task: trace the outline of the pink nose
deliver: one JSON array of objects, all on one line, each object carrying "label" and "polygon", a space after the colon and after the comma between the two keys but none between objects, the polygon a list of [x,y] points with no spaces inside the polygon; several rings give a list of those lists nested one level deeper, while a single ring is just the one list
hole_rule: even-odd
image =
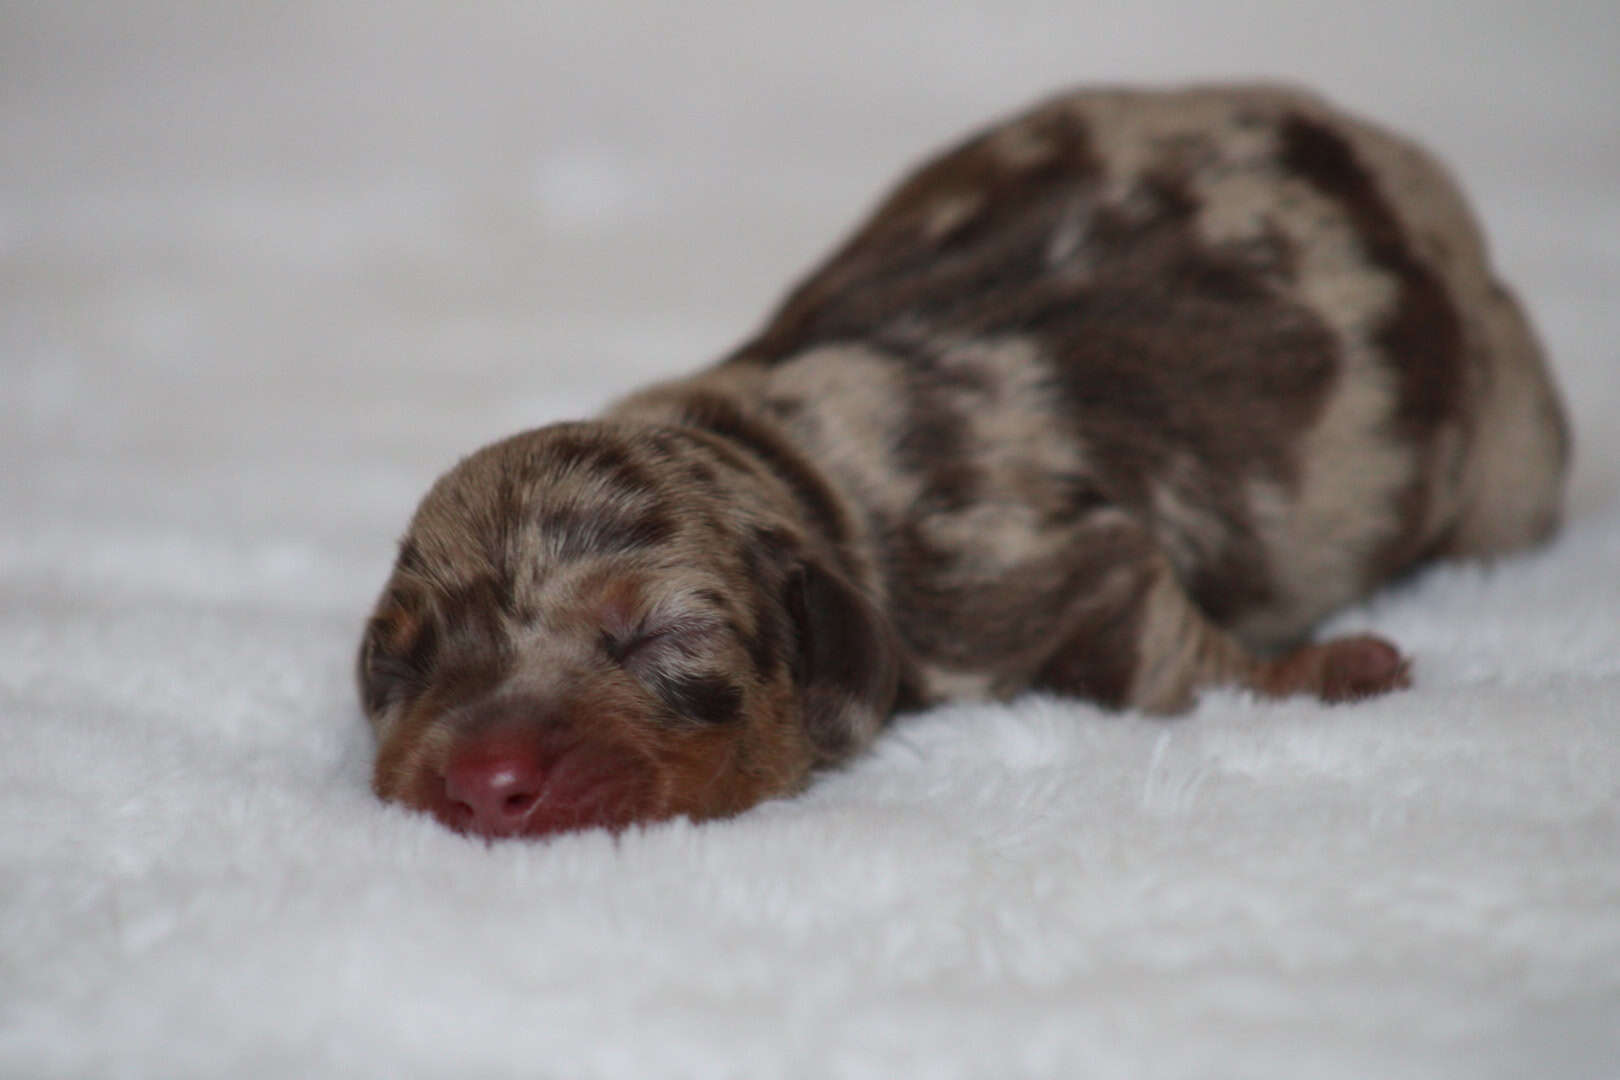
[{"label": "pink nose", "polygon": [[545,834],[597,826],[620,827],[649,815],[654,778],[648,762],[627,749],[562,737],[520,724],[501,725],[468,737],[452,748],[443,775],[443,798],[433,810],[452,829],[492,837]]},{"label": "pink nose", "polygon": [[521,831],[535,809],[546,786],[547,767],[536,747],[523,745],[519,740],[489,740],[461,747],[452,757],[445,774],[445,786],[455,827],[493,836],[510,835]]}]

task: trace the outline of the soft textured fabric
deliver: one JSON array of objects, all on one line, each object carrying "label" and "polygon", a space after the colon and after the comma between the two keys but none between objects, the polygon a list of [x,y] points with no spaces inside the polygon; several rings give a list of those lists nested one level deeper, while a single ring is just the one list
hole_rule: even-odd
[{"label": "soft textured fabric", "polygon": [[[0,1076],[843,1077],[1598,1077],[1620,1075],[1620,150],[1620,23],[1607,5],[1410,4],[806,5],[366,5],[302,4],[0,6]],[[1572,410],[1579,446],[1566,532],[1549,548],[1490,567],[1438,567],[1333,622],[1390,636],[1415,657],[1414,690],[1349,708],[1214,693],[1190,716],[1155,721],[1052,699],[945,709],[903,720],[868,757],[807,793],[722,823],[486,846],[375,801],[350,666],[360,627],[415,499],[456,456],[511,430],[589,412],[614,395],[705,362],[741,336],[909,162],[984,121],[1069,82],[1218,75],[1293,77],[1424,139],[1453,164],[1488,223],[1499,264],[1538,320]]]}]

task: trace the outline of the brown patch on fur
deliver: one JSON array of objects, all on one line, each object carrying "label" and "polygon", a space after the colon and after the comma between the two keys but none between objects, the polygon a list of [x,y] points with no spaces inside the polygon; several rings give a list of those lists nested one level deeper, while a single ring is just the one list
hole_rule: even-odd
[{"label": "brown patch on fur", "polygon": [[686,423],[737,444],[741,450],[766,467],[784,483],[798,501],[819,535],[836,545],[848,543],[850,531],[843,506],[817,471],[771,428],[750,418],[734,400],[718,394],[694,392],[683,400],[682,416]]},{"label": "brown patch on fur", "polygon": [[[1286,238],[1272,229],[1257,242],[1211,246],[1199,237],[1188,163],[1209,156],[1194,142],[1180,140],[1113,203],[1100,190],[1102,172],[1081,117],[1062,107],[1048,107],[1019,122],[1019,131],[1048,149],[1022,165],[996,150],[997,132],[977,138],[927,166],[891,196],[822,271],[792,294],[761,337],[737,352],[731,363],[788,364],[810,345],[856,332],[877,346],[904,385],[905,420],[891,434],[895,465],[920,473],[922,489],[904,499],[904,515],[879,514],[876,526],[888,537],[885,582],[907,641],[928,661],[958,663],[929,638],[986,640],[982,605],[961,603],[961,590],[939,590],[941,573],[961,573],[963,551],[937,557],[924,537],[928,516],[965,507],[985,483],[981,449],[962,436],[963,418],[991,393],[970,394],[954,409],[948,380],[961,377],[961,366],[939,362],[959,341],[1025,339],[1060,405],[1050,439],[1072,441],[1090,465],[1078,484],[1152,520],[1158,507],[1154,487],[1176,461],[1189,464],[1182,485],[1217,526],[1190,542],[1197,555],[1177,565],[1198,600],[1218,619],[1234,619],[1273,600],[1266,552],[1250,522],[1247,477],[1257,474],[1285,487],[1295,482],[1297,435],[1313,422],[1338,370],[1336,341],[1319,318],[1287,293],[1291,260]],[[921,227],[928,205],[963,190],[984,196],[974,221],[941,238]],[[1052,233],[1067,227],[1086,272],[1072,274],[1050,260]],[[1000,566],[983,592],[1023,595]],[[1046,573],[1046,587],[1080,586],[1066,575]],[[1070,218],[1077,205],[1086,206],[1083,225]],[[1020,651],[1012,642],[991,656]]]},{"label": "brown patch on fur", "polygon": [[1458,391],[1465,386],[1461,318],[1438,274],[1420,258],[1372,175],[1359,162],[1348,140],[1322,123],[1294,114],[1281,125],[1281,163],[1314,187],[1343,204],[1362,241],[1370,263],[1398,279],[1399,291],[1395,310],[1374,340],[1400,363],[1393,365],[1402,388],[1394,419],[1410,436],[1425,437],[1439,426],[1457,421],[1463,401]]},{"label": "brown patch on fur", "polygon": [[1146,596],[1154,579],[1142,568],[1126,563],[1118,579],[1075,605],[1062,641],[1033,677],[1032,685],[1118,709],[1132,704],[1132,691],[1141,662]]},{"label": "brown patch on fur", "polygon": [[[1099,169],[1083,130],[1056,108],[1032,112],[1015,122],[1022,143],[1043,147],[1038,155],[1008,153],[1007,128],[993,129],[927,163],[886,198],[866,222],[820,270],[796,288],[781,305],[762,334],[737,354],[737,359],[773,362],[821,342],[868,338],[903,314],[927,321],[944,318],[968,301],[1024,287],[1043,258],[1053,227],[1073,196],[1095,181]],[[943,232],[936,227],[941,207],[962,209],[953,227]]]},{"label": "brown patch on fur", "polygon": [[[1393,276],[1399,284],[1395,305],[1387,321],[1373,334],[1373,341],[1392,360],[1390,367],[1396,378],[1397,404],[1391,419],[1394,436],[1418,448],[1425,459],[1438,436],[1461,426],[1468,381],[1461,319],[1452,297],[1437,271],[1421,258],[1373,176],[1362,165],[1347,139],[1321,122],[1296,114],[1285,119],[1280,132],[1282,164],[1346,208],[1372,266]],[[1399,499],[1399,532],[1368,562],[1368,583],[1379,583],[1410,562],[1426,540],[1422,532],[1428,520],[1432,466],[1420,467]]]}]

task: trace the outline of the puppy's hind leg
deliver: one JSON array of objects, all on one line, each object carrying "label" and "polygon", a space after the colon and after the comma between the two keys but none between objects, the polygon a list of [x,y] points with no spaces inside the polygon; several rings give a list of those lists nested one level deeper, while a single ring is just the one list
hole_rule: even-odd
[{"label": "puppy's hind leg", "polygon": [[1488,336],[1471,442],[1461,466],[1462,510],[1447,542],[1436,554],[1486,559],[1526,548],[1553,535],[1561,517],[1564,479],[1572,453],[1569,426],[1557,391],[1532,330],[1513,297],[1500,287],[1479,307]]},{"label": "puppy's hind leg", "polygon": [[1165,714],[1191,708],[1201,687],[1240,685],[1270,698],[1306,694],[1331,702],[1343,702],[1380,694],[1410,685],[1408,662],[1393,645],[1373,635],[1346,636],[1303,646],[1273,657],[1257,656],[1205,616],[1181,585],[1167,559],[1155,552],[1131,566],[1117,566],[1099,582],[1100,589],[1077,602],[1061,643],[1035,677],[1035,686],[1093,700],[1105,705]]}]

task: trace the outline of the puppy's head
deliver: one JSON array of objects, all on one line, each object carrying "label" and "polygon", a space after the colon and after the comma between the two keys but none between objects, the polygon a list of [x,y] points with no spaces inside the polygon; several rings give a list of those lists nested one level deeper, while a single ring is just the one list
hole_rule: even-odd
[{"label": "puppy's head", "polygon": [[373,784],[380,797],[429,811],[454,829],[491,836],[526,835],[684,816],[700,819],[733,814],[764,799],[798,791],[814,767],[843,760],[869,742],[893,703],[898,673],[893,632],[870,602],[810,546],[790,519],[767,472],[719,441],[690,430],[570,423],[520,435],[473,454],[440,479],[420,505],[361,644],[358,671],[362,702],[379,741]]}]

